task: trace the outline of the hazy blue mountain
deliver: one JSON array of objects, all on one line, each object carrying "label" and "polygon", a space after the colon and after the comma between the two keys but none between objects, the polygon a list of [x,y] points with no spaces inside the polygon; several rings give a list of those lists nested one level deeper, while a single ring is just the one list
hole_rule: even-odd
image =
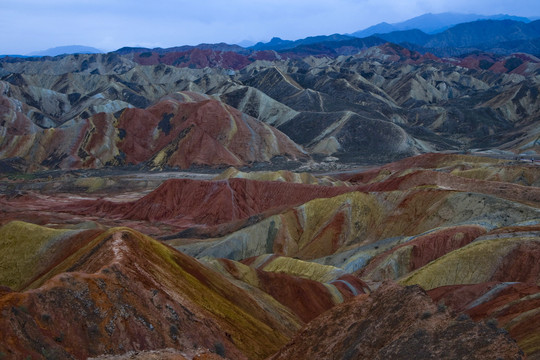
[{"label": "hazy blue mountain", "polygon": [[540,21],[525,23],[519,21],[509,20],[481,20],[481,21],[459,24],[441,33],[433,35],[431,39],[423,45],[430,47],[462,47],[491,44],[509,41],[520,40],[528,40],[540,37]]},{"label": "hazy blue mountain", "polygon": [[123,47],[121,48],[116,50],[113,52],[122,55],[133,53],[148,52],[153,51],[158,49],[163,50],[162,48],[157,48],[153,49],[142,47]]},{"label": "hazy blue mountain", "polygon": [[432,39],[433,39],[435,35],[431,35],[417,29],[413,29],[411,30],[396,31],[384,34],[376,34],[375,36],[390,42],[398,44],[404,43],[408,43],[423,46]]},{"label": "hazy blue mountain", "polygon": [[248,40],[245,40],[238,42],[236,45],[240,46],[244,48],[247,48],[252,46],[256,44],[256,42]]},{"label": "hazy blue mountain", "polygon": [[382,22],[375,25],[369,27],[363,30],[358,31],[351,34],[349,35],[362,38],[370,36],[376,34],[383,34],[392,32],[397,31],[403,30],[405,29],[401,29],[396,25],[398,24],[390,24],[386,22]]},{"label": "hazy blue mountain", "polygon": [[463,23],[472,22],[480,20],[509,20],[518,21],[526,23],[530,22],[529,18],[515,16],[504,14],[500,14],[487,16],[475,14],[443,13],[439,14],[425,14],[403,22],[401,25],[410,29],[419,29],[427,33],[438,33],[458,24]]},{"label": "hazy blue mountain", "polygon": [[79,45],[70,45],[68,46],[64,46],[56,47],[45,50],[33,52],[27,55],[30,56],[54,56],[68,54],[86,54],[99,53],[103,53],[104,51],[91,47]]},{"label": "hazy blue mountain", "polygon": [[506,41],[492,45],[480,46],[479,48],[485,52],[489,52],[507,55],[523,52],[537,56],[540,56],[540,37],[535,39]]},{"label": "hazy blue mountain", "polygon": [[[422,53],[431,52],[439,56],[454,56],[480,50],[493,52],[499,54],[507,54],[511,52],[522,52],[538,54],[536,50],[540,33],[540,20],[532,21],[521,17],[527,21],[506,19],[500,20],[480,20],[458,24],[436,34],[431,34],[418,29],[413,29],[373,34],[376,39],[394,43]],[[267,43],[260,42],[247,49],[252,50],[272,50],[291,53],[296,53],[306,56],[310,54],[334,56],[363,48],[366,44],[354,43],[348,44],[351,40],[359,38],[335,34],[328,36],[318,36],[292,41],[275,37]],[[417,22],[427,18],[432,19],[434,15],[428,14],[431,16],[415,18]],[[380,29],[388,29],[389,24],[380,24]],[[492,17],[512,17],[507,15],[495,15]],[[454,20],[465,18],[454,16]],[[415,24],[411,20],[408,24]]]},{"label": "hazy blue mountain", "polygon": [[480,20],[472,22],[459,24],[437,34],[427,34],[419,30],[397,31],[385,34],[376,34],[376,36],[389,42],[396,43],[421,52],[429,51],[439,56],[452,56],[479,50],[488,51],[501,54],[507,54],[513,52],[523,52],[537,54],[537,44],[540,37],[540,20],[527,23],[511,20]]},{"label": "hazy blue mountain", "polygon": [[462,23],[471,22],[478,20],[513,20],[527,23],[532,21],[528,18],[502,14],[493,15],[485,16],[487,15],[472,14],[448,13],[433,14],[429,13],[398,23],[390,24],[384,22],[356,32],[349,35],[360,37],[365,37],[377,34],[381,34],[406,30],[417,29],[429,34],[433,34],[441,32],[452,26]]},{"label": "hazy blue mountain", "polygon": [[313,43],[302,44],[293,48],[281,50],[280,53],[287,53],[289,56],[294,55],[301,57],[313,55],[316,56],[328,56],[333,57],[341,55],[351,55],[357,53],[362,50],[367,48],[384,44],[387,41],[376,37],[373,36],[365,38],[351,38],[344,40],[332,41],[332,40]]},{"label": "hazy blue mountain", "polygon": [[114,51],[114,53],[121,54],[135,53],[148,52],[152,52],[162,54],[173,52],[182,52],[189,51],[195,49],[207,50],[222,51],[227,51],[241,53],[245,53],[248,51],[246,49],[238,45],[234,44],[219,43],[213,44],[202,43],[194,46],[190,45],[186,45],[167,48],[156,48],[134,47],[123,47]]},{"label": "hazy blue mountain", "polygon": [[285,40],[278,37],[273,37],[270,41],[266,43],[262,42],[259,42],[254,45],[250,47],[250,49],[257,50],[279,50],[287,48],[291,48],[295,46],[291,44],[295,41],[289,40]]},{"label": "hazy blue mountain", "polygon": [[3,54],[5,55],[0,55],[0,58],[10,57],[17,58],[24,58],[29,57],[24,55],[10,54]]},{"label": "hazy blue mountain", "polygon": [[284,40],[280,38],[276,37],[272,38],[269,43],[264,43],[260,42],[249,48],[249,49],[254,50],[280,50],[291,49],[302,45],[306,45],[332,41],[339,41],[350,40],[354,38],[354,37],[346,35],[336,34],[331,35],[324,35],[308,37],[306,38],[293,41],[291,40]]}]

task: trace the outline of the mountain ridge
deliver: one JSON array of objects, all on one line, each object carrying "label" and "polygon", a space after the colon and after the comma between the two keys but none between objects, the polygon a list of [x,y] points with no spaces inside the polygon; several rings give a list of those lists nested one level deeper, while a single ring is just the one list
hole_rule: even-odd
[{"label": "mountain ridge", "polygon": [[367,28],[350,34],[357,37],[364,37],[377,34],[381,34],[396,31],[410,30],[417,29],[429,34],[433,34],[441,32],[452,26],[462,23],[470,22],[478,20],[500,20],[507,19],[519,21],[526,23],[537,19],[532,20],[526,17],[515,16],[504,14],[490,15],[468,14],[447,12],[445,13],[428,13],[400,22],[391,24],[384,22],[377,24]]},{"label": "mountain ridge", "polygon": [[[402,30],[392,29],[383,24],[380,30],[357,38],[364,39],[377,38],[404,46],[423,53],[430,52],[440,56],[455,56],[479,50],[488,51],[506,55],[510,54],[510,49],[514,52],[529,52],[528,41],[537,41],[540,37],[540,26],[539,20],[525,22],[514,20],[514,16],[509,19],[504,18],[487,19],[455,24],[440,32],[432,34],[417,28],[409,28]],[[322,46],[322,44],[332,44],[333,48],[346,46],[347,42],[354,42],[354,40],[335,34],[337,35],[312,37],[293,41],[276,38],[265,44],[260,43],[250,48],[254,50],[261,49],[278,51],[287,53],[297,51],[303,47],[316,46]],[[327,51],[319,54],[335,55]]]}]

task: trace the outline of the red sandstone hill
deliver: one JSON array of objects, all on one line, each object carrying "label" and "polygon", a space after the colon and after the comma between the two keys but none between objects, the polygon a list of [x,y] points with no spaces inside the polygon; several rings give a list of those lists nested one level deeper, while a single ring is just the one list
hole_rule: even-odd
[{"label": "red sandstone hill", "polygon": [[119,116],[117,126],[119,134],[118,148],[125,156],[124,162],[138,164],[146,161],[155,166],[165,166],[187,168],[191,165],[226,165],[240,166],[257,161],[262,162],[271,160],[273,156],[284,155],[295,159],[307,157],[303,150],[282,133],[268,125],[258,121],[219,101],[197,94],[183,93],[182,98],[189,101],[180,101],[170,97],[146,109],[127,109]]},{"label": "red sandstone hill", "polygon": [[216,181],[181,179],[168,180],[155,190],[138,200],[125,203],[112,202],[105,200],[75,202],[68,206],[62,205],[63,210],[79,214],[90,214],[105,217],[168,223],[180,226],[199,225],[216,225],[238,221],[270,211],[282,211],[292,206],[299,205],[316,198],[327,198],[355,190],[347,186],[337,187],[278,182],[274,181],[259,181],[239,178],[231,179]]},{"label": "red sandstone hill", "polygon": [[421,186],[436,186],[447,190],[468,191],[493,195],[507,199],[535,205],[540,205],[540,189],[536,186],[529,186],[538,184],[540,180],[540,173],[534,165],[522,164],[506,164],[501,160],[486,158],[429,153],[408,158],[353,175],[343,174],[340,178],[358,185],[363,191],[384,191],[403,190]]},{"label": "red sandstone hill", "polygon": [[483,70],[488,70],[497,73],[509,73],[527,76],[532,74],[540,68],[540,59],[533,55],[522,53],[517,53],[506,56],[502,56],[489,53],[474,53],[455,60],[453,59],[459,66],[461,66],[472,69]]},{"label": "red sandstone hill", "polygon": [[260,51],[249,53],[249,51],[233,51],[202,48],[194,48],[181,51],[171,51],[161,52],[153,50],[139,52],[135,52],[127,56],[140,65],[154,65],[163,64],[183,68],[199,69],[208,68],[219,68],[235,70],[240,70],[257,60],[263,60],[272,61],[288,57],[284,54],[279,54],[272,50]]},{"label": "red sandstone hill", "polygon": [[[40,358],[84,359],[89,356],[116,355],[132,352],[142,352],[140,356],[153,354],[151,350],[172,349],[188,359],[208,351],[229,359],[262,359],[278,350],[302,325],[335,305],[366,291],[367,285],[353,276],[343,275],[333,281],[315,280],[278,271],[264,270],[227,260],[216,261],[213,266],[206,265],[129,228],[84,231],[47,228],[21,222],[12,222],[0,227],[0,248],[4,255],[0,260],[0,282],[12,286],[0,288],[0,353],[11,359]],[[52,251],[54,256],[45,256]]]}]

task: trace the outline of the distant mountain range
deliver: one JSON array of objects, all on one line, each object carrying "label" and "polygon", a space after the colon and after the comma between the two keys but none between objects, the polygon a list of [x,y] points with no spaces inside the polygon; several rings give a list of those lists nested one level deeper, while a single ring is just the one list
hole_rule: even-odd
[{"label": "distant mountain range", "polygon": [[55,56],[67,54],[85,54],[104,53],[104,51],[93,47],[78,45],[70,45],[68,46],[64,46],[56,47],[45,50],[32,52],[27,56]]},{"label": "distant mountain range", "polygon": [[[312,36],[303,39],[289,40],[274,37],[268,42],[259,42],[250,46],[251,42],[242,42],[241,45],[221,43],[215,44],[201,44],[194,46],[187,45],[165,48],[123,47],[113,52],[123,55],[132,53],[141,54],[150,57],[151,53],[162,55],[168,53],[178,53],[190,51],[195,49],[211,51],[230,52],[249,56],[262,51],[273,51],[302,56],[308,55],[323,56],[334,56],[353,53],[365,48],[387,42],[391,42],[421,53],[432,53],[440,57],[455,56],[481,51],[505,55],[522,52],[540,56],[540,20],[536,17],[522,17],[503,14],[489,15],[450,13],[433,14],[429,13],[401,22],[391,24],[384,22],[350,34],[339,34]],[[89,46],[74,45],[58,47],[34,52],[27,55],[8,55],[12,57],[41,56],[56,56],[66,54],[83,54],[104,53],[100,50]],[[255,59],[262,59],[259,55]]]},{"label": "distant mountain range", "polygon": [[[172,54],[164,58],[163,54],[181,53],[190,52],[194,50],[207,51],[215,51],[240,54],[248,57],[253,60],[273,60],[280,57],[327,56],[333,57],[343,55],[350,55],[367,48],[391,42],[422,54],[431,53],[439,57],[459,56],[477,52],[486,52],[502,55],[508,55],[522,52],[540,56],[540,20],[532,21],[523,17],[524,21],[507,19],[499,20],[480,20],[458,24],[436,34],[430,34],[418,29],[403,30],[377,34],[361,38],[339,34],[314,36],[296,40],[284,40],[276,36],[266,43],[260,42],[248,48],[223,43],[215,44],[202,44],[195,46],[182,46],[167,48],[157,48],[153,49],[136,47],[124,47],[114,52],[123,55],[132,53],[141,58],[139,62],[149,65],[161,62],[172,65],[176,65],[176,59],[171,59]],[[236,68],[241,63],[237,60],[232,68]],[[228,60],[223,64],[232,62]]]},{"label": "distant mountain range", "polygon": [[[378,45],[377,43],[391,42],[422,53],[429,52],[441,57],[456,56],[481,51],[505,55],[520,52],[540,55],[540,20],[532,21],[522,17],[523,21],[509,19],[497,20],[480,20],[458,24],[435,34],[430,34],[417,28],[413,29],[386,32],[394,27],[382,25],[378,28],[381,32],[360,39],[365,41],[369,40],[370,46]],[[259,43],[248,49],[255,50],[269,50],[306,54],[307,45],[313,55],[344,55],[343,49],[349,46],[349,51],[356,51],[366,46],[357,46],[358,38],[345,35],[334,34],[329,36],[318,36],[292,41],[273,38],[269,43]],[[408,24],[418,23],[420,19],[414,22],[412,18]],[[433,19],[434,15],[426,16],[427,19]],[[424,30],[430,22],[426,20]]]},{"label": "distant mountain range", "polygon": [[419,30],[408,30],[374,35],[387,41],[399,44],[421,52],[431,52],[439,56],[454,56],[479,50],[501,54],[508,54],[514,52],[524,52],[538,54],[534,49],[540,44],[540,20],[528,23],[512,20],[482,20],[457,25],[438,34],[427,34]]},{"label": "distant mountain range", "polygon": [[[275,37],[267,43],[258,43],[248,48],[224,43],[212,44],[201,44],[194,46],[179,46],[167,48],[124,47],[108,54],[112,56],[120,56],[141,65],[155,65],[159,64],[194,68],[219,67],[233,71],[230,75],[255,61],[262,60],[269,61],[293,59],[301,59],[308,56],[333,58],[364,53],[360,56],[374,57],[374,50],[367,49],[383,46],[375,57],[396,58],[416,63],[425,61],[450,62],[469,68],[491,70],[500,73],[525,71],[527,63],[538,64],[540,55],[540,20],[526,22],[513,20],[480,20],[456,25],[440,33],[430,34],[417,29],[397,31],[361,38],[337,34],[325,36],[315,36],[297,40],[286,40]],[[7,62],[16,62],[24,60],[13,57],[2,61]],[[102,73],[104,69],[92,68],[91,72]],[[0,68],[0,76],[10,73],[5,69]],[[526,73],[532,73],[537,70],[534,64]],[[529,54],[534,56],[523,56],[519,53]]]},{"label": "distant mountain range", "polygon": [[198,45],[194,46],[189,45],[179,46],[168,48],[154,48],[152,49],[140,47],[124,47],[119,49],[115,51],[115,53],[124,54],[134,53],[141,52],[152,52],[160,54],[168,53],[173,52],[182,52],[189,51],[194,49],[207,50],[222,51],[242,53],[247,53],[250,51],[245,48],[238,45],[233,45],[224,43],[210,44],[203,43]]},{"label": "distant mountain range", "polygon": [[[294,58],[299,59],[309,56],[334,58],[344,55],[353,55],[371,48],[389,43],[395,44],[410,51],[406,56],[415,62],[424,56],[428,59],[433,59],[433,54],[440,59],[449,58],[459,58],[450,61],[462,62],[468,67],[487,69],[501,61],[507,61],[499,57],[522,53],[530,54],[540,58],[540,20],[530,21],[506,20],[480,20],[456,25],[436,34],[430,34],[418,29],[404,30],[377,34],[362,38],[339,34],[315,36],[297,40],[286,40],[276,37],[267,43],[260,42],[248,48],[224,43],[177,46],[169,48],[124,47],[109,54],[124,56],[141,65],[155,65],[160,64],[195,68],[214,67],[218,66],[226,69],[239,70],[257,60],[265,60],[269,61],[290,59]],[[80,46],[65,46],[33,54],[41,54],[33,56],[56,56],[60,54],[79,53],[96,53],[98,49]],[[506,65],[497,68],[496,72],[508,72],[525,62],[538,61],[526,56],[515,66]],[[387,51],[405,54],[401,49],[386,47],[383,52]],[[11,56],[6,62],[14,62],[22,60],[23,56]],[[485,59],[476,55],[484,53],[493,54]],[[464,59],[473,54],[474,60]],[[435,15],[428,16],[419,18],[430,19]],[[7,72],[0,68],[0,75]],[[483,61],[480,67],[479,60]]]},{"label": "distant mountain range", "polygon": [[377,34],[381,34],[399,31],[417,29],[429,34],[433,34],[441,32],[455,25],[462,23],[471,22],[479,20],[513,20],[527,23],[535,19],[528,19],[530,18],[502,14],[485,16],[487,15],[452,13],[448,12],[446,13],[434,14],[430,13],[421,15],[405,21],[391,24],[384,22],[375,25],[355,32],[349,35],[357,37],[365,37]]},{"label": "distant mountain range", "polygon": [[353,36],[344,35],[338,34],[333,34],[333,35],[324,36],[326,35],[308,37],[306,38],[293,41],[289,40],[284,40],[278,37],[274,37],[268,43],[264,43],[260,42],[249,48],[249,49],[258,51],[263,50],[282,50],[294,48],[298,46],[306,45],[330,41],[339,41],[350,40],[354,38]]}]

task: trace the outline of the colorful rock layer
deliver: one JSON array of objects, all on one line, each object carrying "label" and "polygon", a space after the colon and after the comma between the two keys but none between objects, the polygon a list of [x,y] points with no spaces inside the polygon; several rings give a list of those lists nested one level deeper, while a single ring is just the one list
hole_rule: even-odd
[{"label": "colorful rock layer", "polygon": [[[230,168],[214,180],[172,179],[140,183],[139,176],[104,179],[99,182],[73,174],[66,178],[5,179],[0,182],[5,195],[0,195],[0,299],[1,353],[14,358],[82,358],[109,355],[126,356],[131,351],[149,355],[169,348],[188,359],[207,355],[243,359],[328,358],[332,353],[340,358],[403,358],[407,356],[491,358],[535,358],[539,356],[540,233],[539,174],[535,164],[462,155],[427,154],[361,172],[319,176],[286,172],[243,173]],[[76,184],[93,183],[92,190],[81,193]]]}]

